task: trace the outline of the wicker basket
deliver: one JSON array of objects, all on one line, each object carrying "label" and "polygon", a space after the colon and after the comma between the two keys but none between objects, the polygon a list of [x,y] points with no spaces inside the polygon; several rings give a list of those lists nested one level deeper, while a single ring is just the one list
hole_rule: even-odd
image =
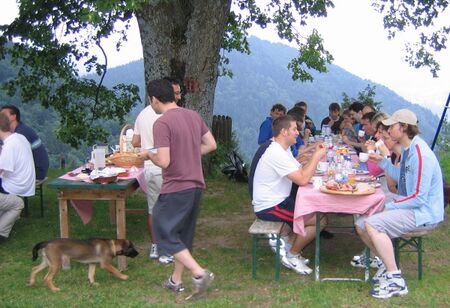
[{"label": "wicker basket", "polygon": [[131,152],[124,152],[124,137],[126,129],[133,127],[129,124],[126,124],[122,129],[119,138],[119,152],[117,152],[108,157],[107,160],[108,162],[113,164],[118,167],[127,168],[134,166],[138,167],[142,167],[144,165],[144,161],[139,153]]}]

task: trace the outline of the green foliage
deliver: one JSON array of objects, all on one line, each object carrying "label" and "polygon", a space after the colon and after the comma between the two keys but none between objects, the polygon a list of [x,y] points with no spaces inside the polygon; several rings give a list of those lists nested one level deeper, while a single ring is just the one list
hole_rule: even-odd
[{"label": "green foliage", "polygon": [[450,117],[447,113],[446,117],[443,122],[440,132],[438,136],[437,143],[441,155],[449,154],[450,152],[450,120],[449,122]]},{"label": "green foliage", "polygon": [[382,102],[378,101],[375,101],[375,97],[376,95],[375,91],[376,87],[377,86],[368,84],[364,90],[363,91],[359,91],[357,97],[355,98],[351,97],[344,92],[342,94],[343,98],[343,102],[341,104],[342,109],[347,109],[353,102],[357,101],[363,104],[364,105],[372,106],[373,107],[377,110],[381,110],[382,106]]},{"label": "green foliage", "polygon": [[[117,49],[126,38],[126,33],[132,13],[129,7],[134,7],[141,1],[122,1],[118,0],[88,1],[75,0],[69,1],[25,1],[20,1],[20,16],[10,25],[1,27],[2,35],[0,39],[0,59],[4,59],[8,56],[12,64],[18,68],[16,77],[4,83],[3,88],[9,96],[19,92],[24,102],[38,101],[46,108],[52,107],[60,116],[60,123],[56,133],[61,140],[75,147],[79,147],[85,141],[92,144],[96,140],[106,140],[107,133],[98,121],[112,119],[123,121],[125,116],[140,99],[138,94],[139,90],[135,85],[118,84],[109,89],[91,79],[79,78],[79,71],[94,72],[103,79],[107,69],[107,58],[102,49],[101,40],[113,36],[117,37]],[[105,56],[103,64],[92,51],[96,49]],[[125,29],[117,30],[118,23],[123,21]]]},{"label": "green foliage", "polygon": [[380,0],[374,0],[373,7],[382,14],[385,28],[388,29],[388,38],[393,39],[397,32],[412,29],[419,33],[417,42],[410,42],[406,43],[406,52],[405,61],[415,68],[428,67],[433,76],[437,78],[437,72],[440,70],[438,62],[434,59],[434,53],[447,48],[448,35],[450,31],[450,27],[448,21],[444,21],[442,26],[437,26],[439,18],[446,18],[442,16],[449,5],[449,1],[435,0],[400,1]]},{"label": "green foliage", "polygon": [[[326,64],[331,62],[333,59],[330,53],[324,49],[322,38],[315,28],[310,35],[306,35],[300,32],[297,26],[306,27],[308,18],[313,17],[324,17],[327,13],[327,9],[334,6],[332,2],[328,0],[302,1],[283,1],[274,0],[270,1],[265,5],[253,0],[233,0],[234,7],[238,8],[241,12],[231,11],[224,39],[223,48],[228,51],[235,50],[242,52],[249,53],[250,51],[247,39],[247,30],[254,25],[258,25],[263,29],[270,25],[275,26],[278,36],[282,39],[295,43],[298,47],[298,55],[289,63],[288,67],[293,73],[292,77],[294,80],[311,81],[313,78],[310,71],[312,69],[321,72],[327,72]],[[225,69],[225,74],[229,75],[228,70]]]}]

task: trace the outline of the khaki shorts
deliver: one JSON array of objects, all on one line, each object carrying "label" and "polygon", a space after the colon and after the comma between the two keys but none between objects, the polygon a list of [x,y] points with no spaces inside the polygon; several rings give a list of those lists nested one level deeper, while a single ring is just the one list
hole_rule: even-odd
[{"label": "khaki shorts", "polygon": [[426,231],[434,229],[438,224],[416,226],[414,210],[410,209],[395,209],[391,210],[387,210],[373,215],[369,217],[365,216],[361,216],[355,221],[355,225],[364,231],[366,228],[366,224],[370,225],[380,232],[387,234],[391,238],[396,238],[400,237],[406,233],[421,231]]},{"label": "khaki shorts", "polygon": [[146,180],[147,186],[147,196],[148,212],[152,216],[153,208],[159,196],[162,184],[162,179],[161,168],[157,167],[153,165],[144,165],[144,175]]}]

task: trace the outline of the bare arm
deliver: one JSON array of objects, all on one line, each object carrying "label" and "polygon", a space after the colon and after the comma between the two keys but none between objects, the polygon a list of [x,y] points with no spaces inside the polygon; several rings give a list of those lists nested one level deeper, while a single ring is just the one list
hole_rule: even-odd
[{"label": "bare arm", "polygon": [[141,147],[141,139],[140,135],[138,135],[134,134],[132,139],[132,143],[133,147]]},{"label": "bare arm", "polygon": [[211,132],[209,131],[203,135],[201,141],[201,154],[204,155],[217,149],[217,145],[215,140]]},{"label": "bare arm", "polygon": [[307,185],[309,181],[314,174],[318,163],[321,159],[326,153],[326,150],[323,144],[317,144],[315,152],[312,155],[310,160],[307,165],[289,174],[288,173],[288,178],[297,185],[302,186]]},{"label": "bare arm", "polygon": [[156,153],[152,153],[151,151],[147,150],[143,151],[142,154],[145,160],[146,159],[150,159],[155,165],[160,167],[163,169],[167,168],[170,163],[170,148],[168,147],[160,147],[162,148],[158,148]]}]

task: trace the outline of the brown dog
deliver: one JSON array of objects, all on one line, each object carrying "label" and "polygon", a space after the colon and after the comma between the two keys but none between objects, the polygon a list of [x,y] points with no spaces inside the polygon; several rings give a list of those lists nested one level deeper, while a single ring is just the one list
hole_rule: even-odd
[{"label": "brown dog", "polygon": [[32,286],[35,282],[37,273],[49,266],[49,270],[44,279],[44,283],[53,291],[61,290],[55,286],[52,279],[59,270],[61,266],[63,257],[76,261],[89,264],[88,279],[91,284],[95,283],[94,279],[96,263],[100,263],[101,268],[105,269],[121,280],[127,280],[128,276],[123,274],[111,264],[112,259],[117,255],[121,255],[133,258],[139,254],[134,247],[132,242],[124,239],[90,239],[86,240],[64,239],[58,239],[54,240],[42,242],[35,245],[32,251],[32,258],[34,262],[38,257],[38,251],[42,248],[42,261],[40,265],[33,267],[29,281],[28,286]]}]

